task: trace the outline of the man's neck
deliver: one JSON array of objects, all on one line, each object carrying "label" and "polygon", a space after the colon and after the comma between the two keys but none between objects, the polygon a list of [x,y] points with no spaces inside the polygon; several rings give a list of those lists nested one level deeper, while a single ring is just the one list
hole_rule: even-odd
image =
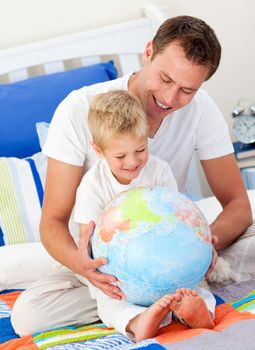
[{"label": "man's neck", "polygon": [[152,138],[154,137],[160,127],[161,124],[163,120],[162,118],[159,122],[159,120],[155,120],[148,118],[149,130],[149,137]]}]

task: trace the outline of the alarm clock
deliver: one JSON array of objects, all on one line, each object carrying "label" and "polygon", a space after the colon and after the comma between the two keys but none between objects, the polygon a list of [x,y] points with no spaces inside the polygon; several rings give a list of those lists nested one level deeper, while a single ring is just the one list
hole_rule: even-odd
[{"label": "alarm clock", "polygon": [[243,99],[238,102],[238,103],[237,107],[232,111],[232,115],[234,118],[233,128],[233,132],[237,139],[239,141],[245,144],[255,143],[255,103],[252,101],[247,99]]}]

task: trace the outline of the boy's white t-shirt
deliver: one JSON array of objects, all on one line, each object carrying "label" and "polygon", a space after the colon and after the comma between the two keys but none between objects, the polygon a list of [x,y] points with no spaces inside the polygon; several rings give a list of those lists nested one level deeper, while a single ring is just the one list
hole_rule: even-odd
[{"label": "boy's white t-shirt", "polygon": [[130,189],[143,186],[152,188],[156,186],[167,187],[177,190],[177,185],[170,167],[167,163],[154,156],[149,156],[148,160],[137,177],[131,181],[131,183],[127,185],[120,184],[113,175],[106,161],[103,159],[98,160],[83,177],[81,182],[77,190],[74,212],[74,222],[86,224],[92,220],[97,222],[99,216],[102,212],[107,204],[117,195],[122,192]]},{"label": "boy's white t-shirt", "polygon": [[[100,215],[107,204],[118,194],[124,191],[142,186],[145,187],[153,187],[157,186],[168,187],[177,191],[177,184],[175,180],[169,164],[161,160],[157,157],[151,155],[138,176],[127,185],[120,184],[112,173],[106,161],[103,159],[98,160],[83,177],[81,182],[77,190],[74,211],[74,222],[86,224],[92,220],[97,222]],[[146,308],[126,302],[124,299],[120,301],[109,297],[102,292],[81,275],[76,275],[81,282],[88,285],[91,297],[97,300],[99,318],[109,327],[113,327],[118,331],[132,338],[132,335],[126,332],[126,327],[130,319],[133,318],[145,310]],[[207,292],[203,297],[210,312],[214,313],[215,305],[215,299],[211,293]],[[171,323],[172,313],[169,313],[164,319],[161,326]],[[199,289],[199,293],[206,293],[202,289]]]},{"label": "boy's white t-shirt", "polygon": [[[226,123],[221,113],[213,101],[204,90],[199,89],[189,104],[165,117],[153,138],[149,138],[149,152],[170,164],[172,170],[178,185],[179,191],[184,191],[189,167],[194,151],[197,151],[199,159],[204,160],[218,157],[233,153],[233,146],[231,141]],[[87,123],[87,116],[90,103],[94,96],[100,93],[115,89],[120,89],[127,90],[130,74],[118,79],[81,88],[70,93],[60,104],[55,113],[50,126],[46,143],[42,151],[48,156],[66,163],[80,166],[84,165],[86,170],[98,159],[91,145],[91,135]]]}]

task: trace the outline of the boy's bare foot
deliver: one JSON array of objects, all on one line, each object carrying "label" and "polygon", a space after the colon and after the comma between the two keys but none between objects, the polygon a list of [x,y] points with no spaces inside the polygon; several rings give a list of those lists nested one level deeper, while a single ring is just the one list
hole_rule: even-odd
[{"label": "boy's bare foot", "polygon": [[181,295],[181,303],[178,303],[172,308],[177,317],[183,320],[189,327],[194,328],[206,328],[210,329],[214,328],[214,323],[212,319],[211,315],[203,299],[199,295],[196,291],[186,288],[176,289],[176,293]]},{"label": "boy's bare foot", "polygon": [[126,328],[126,331],[133,334],[136,341],[140,341],[145,339],[150,338],[156,335],[159,328],[161,322],[169,312],[174,310],[181,301],[182,297],[182,294],[178,292],[174,293],[176,294],[166,295],[160,299],[143,312],[130,320]]}]

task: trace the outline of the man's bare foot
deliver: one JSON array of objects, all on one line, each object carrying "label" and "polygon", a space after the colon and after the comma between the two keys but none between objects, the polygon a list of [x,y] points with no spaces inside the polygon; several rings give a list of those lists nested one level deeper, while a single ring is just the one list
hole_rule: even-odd
[{"label": "man's bare foot", "polygon": [[211,315],[206,305],[204,300],[200,296],[197,291],[192,290],[187,288],[176,289],[176,293],[181,295],[181,302],[174,305],[172,308],[176,316],[183,320],[189,327],[194,328],[206,328],[210,329],[214,328],[214,323],[212,319]]},{"label": "man's bare foot", "polygon": [[145,339],[150,338],[156,335],[159,328],[161,322],[169,312],[176,308],[178,303],[180,303],[182,298],[182,294],[178,292],[174,293],[176,294],[166,295],[153,304],[140,314],[130,320],[126,328],[126,331],[133,334],[136,341],[140,341]]}]

